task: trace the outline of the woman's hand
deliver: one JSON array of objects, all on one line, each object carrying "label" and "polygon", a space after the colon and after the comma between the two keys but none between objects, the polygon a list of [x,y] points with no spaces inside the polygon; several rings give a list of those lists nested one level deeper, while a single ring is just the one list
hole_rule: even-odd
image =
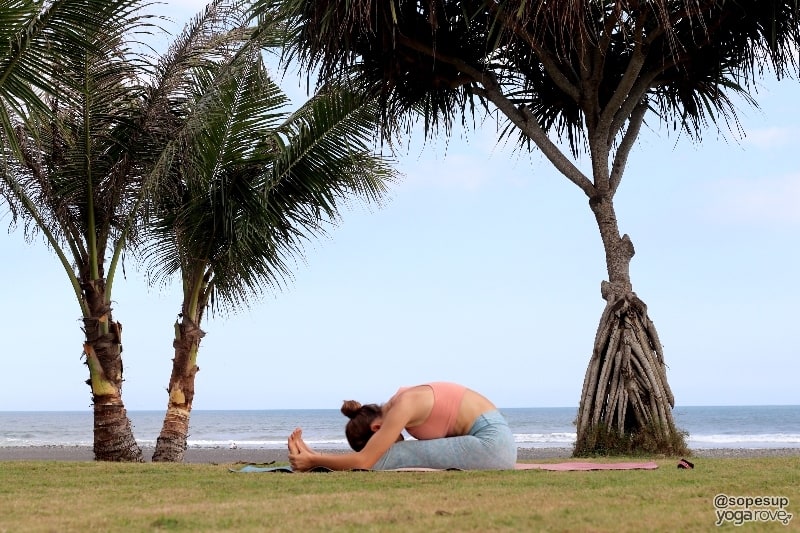
[{"label": "woman's hand", "polygon": [[290,436],[288,440],[289,461],[293,470],[298,471],[306,471],[316,466],[313,460],[316,453],[302,440],[302,429],[296,428]]}]

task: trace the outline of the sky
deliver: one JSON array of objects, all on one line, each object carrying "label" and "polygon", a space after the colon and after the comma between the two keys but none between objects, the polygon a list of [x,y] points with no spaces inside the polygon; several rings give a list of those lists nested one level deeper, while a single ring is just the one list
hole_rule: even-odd
[{"label": "sky", "polygon": [[[495,123],[489,123],[425,142],[420,132],[410,137],[395,166],[401,174],[382,207],[351,206],[327,237],[310,242],[286,286],[233,315],[206,315],[198,363],[194,409],[269,409],[338,408],[344,399],[381,403],[402,386],[437,380],[456,381],[482,392],[500,407],[577,407],[603,302],[599,285],[607,276],[599,233],[584,193],[557,172],[539,152],[523,153],[497,143]],[[621,232],[629,234],[637,252],[630,267],[634,290],[645,303],[660,335],[676,405],[799,405],[800,348],[797,274],[800,270],[800,105],[798,80],[764,79],[756,94],[759,110],[742,103],[739,116],[745,135],[708,127],[700,143],[660,128],[652,116],[636,144],[615,201]],[[83,363],[80,312],[65,273],[40,238],[27,244],[20,228],[0,235],[0,279],[6,280],[0,319],[0,410],[91,410],[88,370]],[[113,317],[123,324],[124,400],[128,410],[160,410],[166,408],[174,323],[181,303],[179,286],[149,287],[145,274],[130,260],[117,275],[113,295]],[[181,27],[204,2],[185,0],[160,8]],[[306,94],[290,75],[279,83],[298,103]],[[0,227],[8,229],[10,218],[0,208]]]}]

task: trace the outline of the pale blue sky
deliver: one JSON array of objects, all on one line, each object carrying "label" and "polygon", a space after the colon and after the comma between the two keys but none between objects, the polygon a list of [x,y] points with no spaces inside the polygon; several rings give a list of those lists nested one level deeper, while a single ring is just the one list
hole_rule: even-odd
[{"label": "pale blue sky", "polygon": [[[599,234],[584,194],[560,175],[540,153],[522,154],[496,144],[493,123],[471,133],[459,133],[449,143],[442,137],[424,147],[418,134],[398,160],[403,177],[393,188],[385,207],[369,210],[355,205],[326,239],[312,242],[286,289],[233,316],[207,318],[198,364],[194,409],[338,408],[342,399],[382,402],[400,386],[432,380],[456,380],[483,392],[501,407],[577,406],[598,320],[603,308],[599,283],[607,277]],[[800,338],[797,334],[800,260],[800,166],[797,155],[800,126],[799,82],[769,80],[756,96],[762,109],[740,108],[746,139],[708,129],[700,146],[667,131],[644,130],[634,150],[616,200],[621,230],[631,236],[637,252],[630,267],[635,291],[646,302],[664,345],[669,380],[679,405],[798,404],[797,377],[800,373]],[[64,272],[40,240],[27,246],[20,231],[2,235],[0,277],[6,279],[0,343],[0,410],[82,410],[91,407],[86,368],[81,362],[82,340],[78,308]],[[125,403],[129,410],[164,409],[171,365],[173,324],[181,304],[178,288],[149,288],[132,262],[118,275],[114,292],[114,317],[124,325]],[[170,14],[183,23],[203,3],[187,0],[170,5]],[[281,84],[295,98],[302,95],[293,79]]]}]

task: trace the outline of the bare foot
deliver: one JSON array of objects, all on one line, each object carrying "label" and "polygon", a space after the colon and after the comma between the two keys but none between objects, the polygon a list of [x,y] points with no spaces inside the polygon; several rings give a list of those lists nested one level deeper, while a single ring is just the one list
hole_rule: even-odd
[{"label": "bare foot", "polygon": [[313,449],[308,446],[305,442],[302,437],[302,430],[299,428],[294,431],[292,435],[295,439],[295,442],[301,451],[310,453],[314,453]]},{"label": "bare foot", "polygon": [[296,428],[289,437],[287,442],[289,453],[289,462],[293,469],[297,471],[304,471],[308,470],[314,466],[313,457],[314,453],[306,444],[302,438],[302,429]]},{"label": "bare foot", "polygon": [[302,442],[302,432],[301,428],[296,428],[289,437],[287,442],[288,448],[290,454],[297,454],[301,452],[301,448],[298,441]]}]

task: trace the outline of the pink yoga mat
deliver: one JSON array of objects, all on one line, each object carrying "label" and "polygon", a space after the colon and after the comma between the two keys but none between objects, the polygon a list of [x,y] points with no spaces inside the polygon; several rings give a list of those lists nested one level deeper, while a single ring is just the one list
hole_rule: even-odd
[{"label": "pink yoga mat", "polygon": [[607,463],[581,462],[566,462],[562,463],[516,463],[516,470],[538,469],[556,471],[578,471],[601,470],[612,470],[657,469],[658,465],[654,462],[629,462]]},{"label": "pink yoga mat", "polygon": [[[608,463],[576,462],[566,462],[562,463],[516,463],[515,470],[531,470],[535,469],[557,471],[621,470],[644,469],[655,469],[659,466],[654,462],[646,462],[640,463],[630,462]],[[232,472],[278,472],[291,473],[292,469],[287,466],[261,466],[249,464],[239,468],[228,468]],[[444,471],[440,469],[417,467],[392,469],[396,472],[425,472]],[[323,467],[315,467],[311,472],[330,472],[333,470]]]},{"label": "pink yoga mat", "polygon": [[[604,470],[624,470],[645,469],[650,470],[659,468],[656,462],[628,462],[606,463],[584,462],[564,462],[562,463],[516,463],[515,470],[531,470],[536,469],[540,470],[561,471],[581,471]],[[417,472],[438,471],[442,471],[441,469],[418,467],[408,467],[391,470],[394,471]]]}]

